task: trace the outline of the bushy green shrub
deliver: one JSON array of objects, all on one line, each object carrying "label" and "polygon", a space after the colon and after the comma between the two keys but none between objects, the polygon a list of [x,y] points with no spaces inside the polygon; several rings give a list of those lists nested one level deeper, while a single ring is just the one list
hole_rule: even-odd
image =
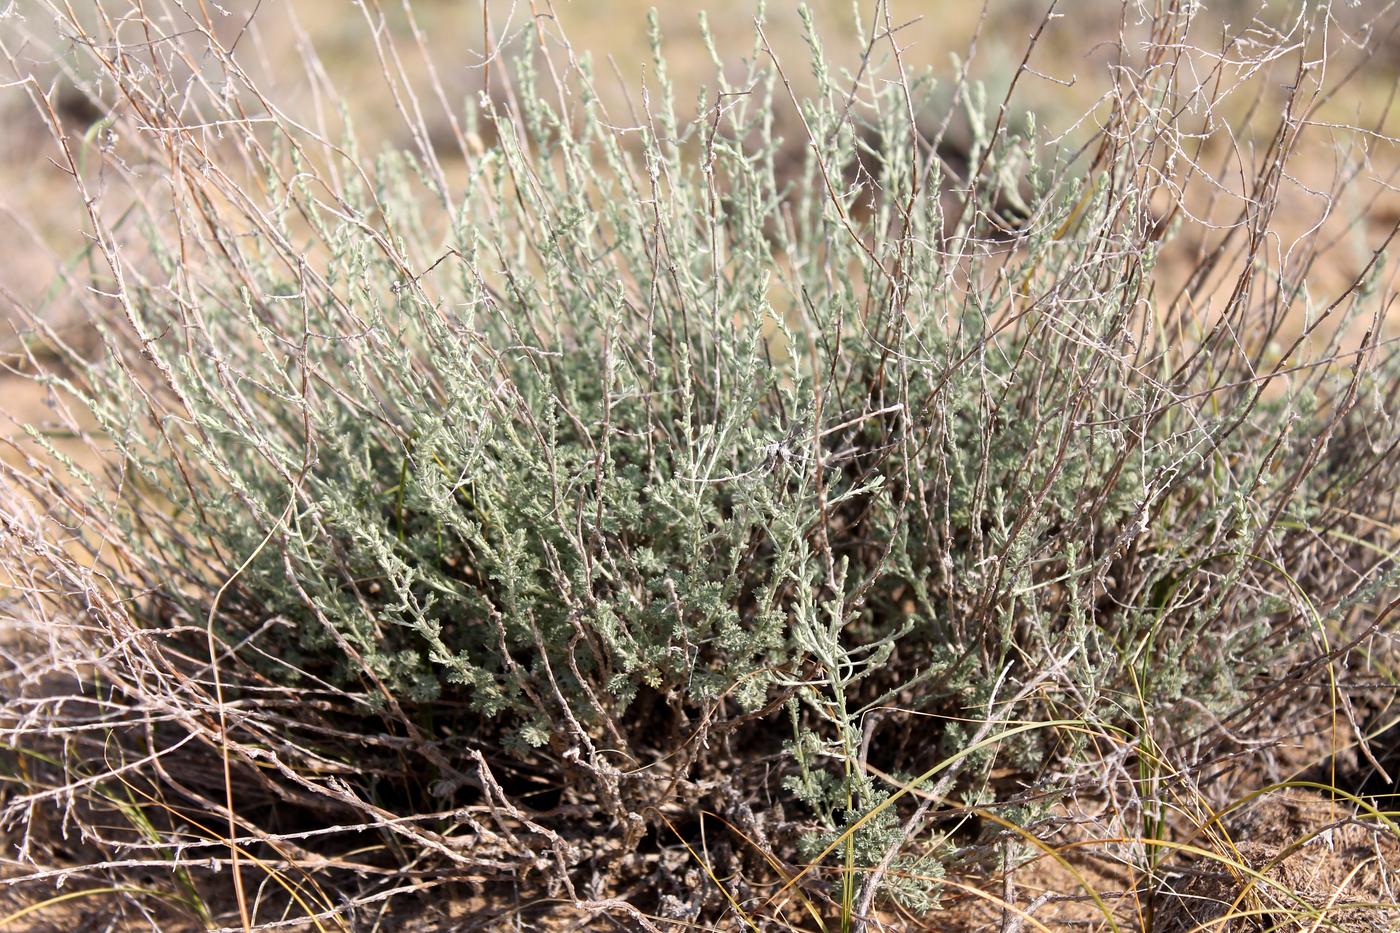
[{"label": "bushy green shrub", "polygon": [[[276,782],[346,801],[494,799],[483,761],[563,787],[575,816],[529,816],[569,871],[621,857],[582,839],[617,819],[626,851],[668,812],[728,793],[784,793],[801,848],[774,842],[781,859],[815,856],[858,824],[847,856],[867,868],[899,855],[892,891],[922,904],[946,853],[898,854],[910,818],[895,785],[965,751],[958,786],[975,800],[995,766],[1026,775],[1054,766],[1066,784],[1087,767],[1085,732],[1144,742],[1159,718],[1184,731],[1239,718],[1283,666],[1355,638],[1357,612],[1394,587],[1396,570],[1366,517],[1392,521],[1396,475],[1395,356],[1372,332],[1351,355],[1305,351],[1342,318],[1374,313],[1366,286],[1344,296],[1293,342],[1279,328],[1276,307],[1312,302],[1299,282],[1269,278],[1264,252],[1248,249],[1224,304],[1196,315],[1202,281],[1173,301],[1154,290],[1156,258],[1173,233],[1152,204],[1172,188],[1174,145],[1126,101],[1117,100],[1090,158],[1005,129],[999,110],[971,111],[970,177],[950,178],[916,120],[936,90],[876,51],[860,76],[830,74],[817,57],[817,94],[796,102],[808,152],[800,174],[780,176],[773,116],[787,108],[787,83],[759,46],[747,75],[703,91],[688,119],[667,90],[663,59],[641,110],[610,113],[595,94],[587,62],[543,78],[529,56],[474,132],[496,138],[452,180],[426,151],[389,152],[366,169],[351,142],[329,147],[285,124],[225,141],[257,174],[243,179],[218,148],[194,164],[197,133],[170,133],[173,221],[151,217],[149,258],[125,257],[103,232],[117,310],[101,356],[48,379],[89,408],[117,483],[91,479],[94,498],[56,501],[52,521],[94,522],[126,543],[118,559],[94,551],[135,630],[165,639],[173,666],[206,685],[205,626],[222,672],[217,710],[246,734],[240,760],[287,755]],[[308,719],[258,726],[257,709],[289,691],[308,700]],[[309,758],[366,766],[322,783]],[[1079,725],[1025,730],[989,745],[987,735],[1039,720]],[[136,109],[146,99],[137,74],[121,75]],[[892,736],[881,721],[904,723],[930,740]]]}]

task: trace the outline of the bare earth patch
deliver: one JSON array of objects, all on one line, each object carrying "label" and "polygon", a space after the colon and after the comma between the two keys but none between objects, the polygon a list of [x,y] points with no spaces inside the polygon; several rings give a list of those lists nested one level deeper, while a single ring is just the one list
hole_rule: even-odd
[{"label": "bare earth patch", "polygon": [[1159,897],[1156,930],[1162,933],[1210,930],[1231,933],[1260,930],[1287,931],[1340,930],[1357,933],[1400,929],[1400,843],[1392,826],[1361,812],[1349,801],[1331,801],[1324,794],[1294,790],[1270,794],[1227,823],[1233,847],[1222,837],[1221,857],[1228,861],[1194,858],[1170,877]]}]

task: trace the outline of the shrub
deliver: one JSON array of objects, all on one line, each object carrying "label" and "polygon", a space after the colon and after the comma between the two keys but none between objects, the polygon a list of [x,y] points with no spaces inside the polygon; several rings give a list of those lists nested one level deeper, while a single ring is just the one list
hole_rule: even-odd
[{"label": "shrub", "polygon": [[[788,111],[790,80],[761,50],[739,81],[720,76],[684,117],[657,52],[653,93],[628,116],[604,105],[585,59],[518,55],[509,92],[486,97],[458,178],[425,145],[365,161],[352,136],[334,145],[256,97],[188,92],[186,113],[162,104],[162,78],[93,43],[161,184],[144,194],[142,247],[96,209],[91,216],[103,351],[36,375],[81,412],[80,433],[103,457],[90,471],[56,450],[7,471],[6,554],[11,618],[62,622],[68,694],[57,704],[15,680],[10,742],[36,750],[44,728],[69,729],[64,756],[8,805],[11,821],[39,803],[126,812],[129,829],[88,830],[116,872],[131,847],[233,862],[238,878],[275,877],[304,914],[338,912],[330,889],[391,870],[496,883],[521,874],[587,908],[719,918],[799,916],[777,890],[867,913],[881,890],[927,910],[948,865],[985,861],[1005,837],[949,837],[919,804],[955,796],[1034,827],[1056,793],[1125,786],[1138,802],[1133,831],[1152,834],[1171,782],[1269,722],[1273,703],[1383,628],[1398,573],[1382,529],[1395,521],[1397,358],[1383,338],[1379,251],[1353,286],[1323,298],[1308,288],[1309,261],[1275,261],[1267,237],[1283,164],[1303,125],[1287,110],[1261,157],[1244,211],[1170,294],[1157,260],[1184,228],[1213,237],[1191,212],[1188,124],[1213,146],[1232,132],[1168,78],[1192,12],[1160,13],[1142,80],[1155,105],[1121,91],[1080,150],[1006,127],[1007,107],[970,107],[967,176],[950,178],[927,120],[939,91],[873,38],[858,75],[829,72],[812,30],[815,91]],[[622,897],[652,871],[646,853],[704,833],[707,810],[735,827],[708,891],[674,865]],[[804,169],[783,176],[775,113],[808,144]],[[79,187],[96,194],[77,139],[59,139]],[[193,903],[222,883],[182,867]],[[842,849],[848,870],[789,868]],[[354,834],[369,827],[385,845],[356,855]],[[230,52],[207,40],[230,80],[241,74]],[[392,889],[362,881],[364,903]],[[229,120],[221,140],[195,125]]]}]

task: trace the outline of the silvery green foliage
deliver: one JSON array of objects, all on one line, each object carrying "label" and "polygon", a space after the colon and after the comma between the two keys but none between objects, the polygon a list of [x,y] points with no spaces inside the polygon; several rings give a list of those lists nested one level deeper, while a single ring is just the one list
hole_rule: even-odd
[{"label": "silvery green foliage", "polygon": [[[1320,366],[1283,392],[1252,376],[1279,361],[1234,341],[1256,313],[1246,293],[1225,327],[1186,338],[1157,312],[1150,286],[1158,241],[1140,149],[1107,141],[1091,171],[1033,135],[1016,136],[970,91],[974,180],[950,179],[907,116],[936,98],[932,81],[888,82],[894,66],[877,58],[858,79],[817,66],[818,95],[800,102],[804,169],[783,174],[774,126],[787,86],[757,50],[748,74],[704,91],[688,119],[666,90],[664,64],[636,113],[604,112],[584,67],[557,89],[526,61],[515,76],[513,106],[485,104],[496,139],[449,189],[418,155],[391,151],[366,170],[349,143],[321,165],[298,144],[280,140],[240,218],[176,249],[156,239],[162,274],[131,286],[131,325],[74,380],[122,456],[129,483],[153,491],[165,511],[117,496],[109,506],[154,558],[129,574],[145,626],[204,622],[214,588],[233,578],[213,615],[218,635],[263,682],[347,695],[366,712],[399,705],[526,758],[539,751],[576,763],[597,783],[599,808],[634,815],[658,801],[672,774],[645,765],[706,768],[703,734],[756,714],[788,731],[780,773],[812,828],[812,855],[893,790],[865,769],[872,713],[889,708],[981,718],[1072,718],[1120,732],[1155,716],[1194,717],[1181,698],[1225,716],[1273,665],[1394,582],[1393,567],[1341,542],[1317,551],[1311,529],[1334,523],[1393,475],[1395,424],[1375,419],[1393,401],[1395,369]],[[1025,769],[1085,747],[1083,735],[1026,733],[961,760],[973,785],[998,762]],[[925,747],[890,746],[888,766],[902,781],[974,740],[974,727],[918,721]],[[856,860],[875,865],[902,828],[893,807],[855,834]],[[997,216],[1009,198],[1027,215],[1010,235]],[[936,878],[939,864],[912,854],[899,859]],[[902,897],[919,904],[929,890],[903,879]],[[966,203],[939,193],[972,187]]]}]

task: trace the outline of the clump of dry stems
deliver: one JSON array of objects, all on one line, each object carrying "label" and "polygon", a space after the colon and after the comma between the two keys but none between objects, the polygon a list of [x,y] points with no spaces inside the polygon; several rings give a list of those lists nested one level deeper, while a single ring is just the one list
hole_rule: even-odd
[{"label": "clump of dry stems", "polygon": [[[0,622],[4,627],[4,884],[20,911],[68,891],[133,925],[366,930],[415,915],[540,924],[548,914],[627,929],[947,929],[960,903],[993,904],[1003,930],[1042,928],[1057,903],[1117,929],[1148,929],[1191,857],[1237,866],[1215,817],[1254,791],[1319,764],[1332,782],[1384,766],[1395,653],[1400,414],[1390,226],[1375,223],[1395,162],[1389,103],[1359,126],[1335,114],[1396,21],[1308,1],[1226,27],[1192,2],[1123,3],[1093,109],[1044,131],[1018,106],[1018,87],[1047,80],[1036,52],[1072,9],[1044,11],[1000,101],[975,80],[977,58],[924,72],[885,2],[857,10],[858,69],[828,66],[809,15],[812,76],[774,52],[761,16],[752,49],[691,97],[672,92],[659,37],[647,80],[611,97],[543,9],[483,43],[480,99],[454,100],[432,70],[410,82],[377,2],[363,10],[407,137],[399,150],[364,152],[306,43],[307,100],[282,101],[245,68],[256,10],[234,31],[201,4],[39,5],[3,39],[15,81],[50,130],[49,155],[82,197],[85,238],[62,293],[101,339],[84,348],[25,306],[8,368],[49,391],[55,419],[15,436],[0,479]],[[66,122],[32,56],[50,48],[105,116],[85,133]],[[1010,882],[1028,865],[1068,862],[1073,849],[1102,868],[1034,901]],[[1381,896],[1362,893],[1301,916],[1389,917]],[[425,41],[407,4],[405,44]]]}]

